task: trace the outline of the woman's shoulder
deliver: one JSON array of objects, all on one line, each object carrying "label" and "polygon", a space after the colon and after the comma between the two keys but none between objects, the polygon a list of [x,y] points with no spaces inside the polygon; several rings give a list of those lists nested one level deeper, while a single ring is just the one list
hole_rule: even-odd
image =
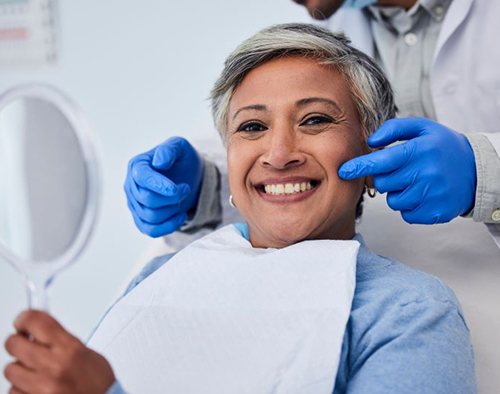
[{"label": "woman's shoulder", "polygon": [[362,245],[358,255],[356,288],[349,321],[344,339],[342,356],[337,381],[339,388],[349,387],[352,391],[378,393],[428,392],[443,393],[475,393],[474,362],[469,332],[458,301],[453,292],[436,277],[413,269],[398,262],[375,254]]},{"label": "woman's shoulder", "polygon": [[363,300],[367,297],[392,304],[396,303],[401,306],[416,302],[420,303],[425,302],[445,302],[455,306],[460,309],[459,303],[453,291],[438,278],[430,274],[419,271],[391,258],[381,256],[371,251],[362,244],[359,251],[357,264],[356,285],[356,295]]}]

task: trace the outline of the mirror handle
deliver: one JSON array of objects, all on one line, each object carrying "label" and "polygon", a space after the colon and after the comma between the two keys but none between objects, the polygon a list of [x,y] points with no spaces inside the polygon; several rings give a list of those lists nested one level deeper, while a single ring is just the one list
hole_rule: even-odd
[{"label": "mirror handle", "polygon": [[50,283],[52,278],[44,275],[38,275],[30,277],[26,276],[25,283],[28,294],[29,304],[29,309],[33,309],[45,311],[48,311],[48,304],[47,289]]}]

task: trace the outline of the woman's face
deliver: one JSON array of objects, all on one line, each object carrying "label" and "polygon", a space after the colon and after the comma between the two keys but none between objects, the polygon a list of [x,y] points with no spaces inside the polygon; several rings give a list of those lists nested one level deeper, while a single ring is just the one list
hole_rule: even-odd
[{"label": "woman's face", "polygon": [[332,67],[321,65],[312,60],[298,57],[284,57],[267,62],[253,70],[245,77],[234,93],[229,104],[227,137],[229,181],[234,203],[249,225],[250,241],[254,247],[282,247],[307,239],[350,239],[354,234],[355,213],[357,204],[363,188],[364,180],[342,181],[337,174],[338,168],[345,161],[366,152],[360,121],[347,83],[341,74]]}]

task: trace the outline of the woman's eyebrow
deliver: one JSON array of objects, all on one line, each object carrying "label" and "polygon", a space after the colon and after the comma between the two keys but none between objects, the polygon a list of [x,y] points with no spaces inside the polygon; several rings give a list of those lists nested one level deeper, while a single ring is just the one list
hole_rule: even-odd
[{"label": "woman's eyebrow", "polygon": [[242,111],[247,110],[266,111],[268,110],[266,106],[261,104],[253,104],[255,105],[251,105],[243,107],[237,110],[234,114],[232,118],[233,118],[233,121],[237,115]]},{"label": "woman's eyebrow", "polygon": [[307,97],[309,98],[304,98],[297,101],[296,104],[297,107],[302,107],[312,103],[318,103],[316,102],[328,104],[335,107],[340,113],[341,109],[339,105],[333,100],[327,98],[319,97]]}]

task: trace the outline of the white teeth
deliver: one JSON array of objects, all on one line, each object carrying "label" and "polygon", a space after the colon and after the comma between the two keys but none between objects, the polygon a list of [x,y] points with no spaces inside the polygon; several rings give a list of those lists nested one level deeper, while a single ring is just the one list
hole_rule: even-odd
[{"label": "white teeth", "polygon": [[286,184],[285,185],[284,191],[286,194],[290,194],[295,192],[294,187],[294,185],[289,183],[288,183]]},{"label": "white teeth", "polygon": [[267,194],[278,195],[289,194],[293,194],[306,191],[312,189],[312,186],[310,182],[303,182],[301,183],[294,183],[278,184],[264,185],[264,189]]}]

